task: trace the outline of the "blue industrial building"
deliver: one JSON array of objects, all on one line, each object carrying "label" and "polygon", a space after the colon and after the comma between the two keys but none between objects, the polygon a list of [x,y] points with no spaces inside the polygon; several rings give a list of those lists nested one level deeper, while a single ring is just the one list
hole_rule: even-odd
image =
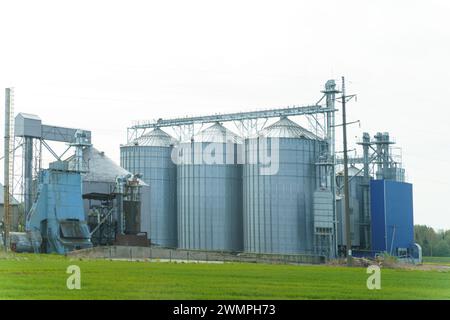
[{"label": "blue industrial building", "polygon": [[371,219],[372,251],[377,252],[386,252],[392,255],[399,256],[410,256],[414,243],[413,201],[412,184],[408,183],[388,180],[382,180],[372,180],[370,183],[371,209]]}]

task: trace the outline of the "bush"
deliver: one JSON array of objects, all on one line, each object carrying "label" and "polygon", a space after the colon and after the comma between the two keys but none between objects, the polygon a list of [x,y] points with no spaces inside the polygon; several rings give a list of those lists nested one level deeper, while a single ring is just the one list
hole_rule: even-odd
[{"label": "bush", "polygon": [[449,256],[450,254],[450,247],[446,240],[440,240],[433,251],[433,255],[442,257]]},{"label": "bush", "polygon": [[378,256],[376,260],[380,266],[389,267],[394,267],[396,266],[398,261],[397,258],[386,253],[385,253],[382,255]]}]

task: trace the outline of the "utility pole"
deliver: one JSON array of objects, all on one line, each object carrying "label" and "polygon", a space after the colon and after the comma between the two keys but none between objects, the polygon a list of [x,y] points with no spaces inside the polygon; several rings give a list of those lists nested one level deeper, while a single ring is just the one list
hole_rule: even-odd
[{"label": "utility pole", "polygon": [[346,111],[346,99],[347,99],[345,91],[345,80],[342,76],[342,107],[343,129],[343,142],[344,164],[344,189],[345,211],[345,223],[346,239],[347,261],[347,266],[352,266],[353,263],[352,252],[351,225],[350,220],[350,213],[349,190],[348,165],[347,140],[347,134]]},{"label": "utility pole", "polygon": [[8,251],[10,247],[10,241],[9,237],[10,227],[10,200],[9,196],[10,192],[10,156],[11,134],[11,89],[6,87],[5,92],[5,129],[4,152],[4,235],[4,245],[5,251]]}]

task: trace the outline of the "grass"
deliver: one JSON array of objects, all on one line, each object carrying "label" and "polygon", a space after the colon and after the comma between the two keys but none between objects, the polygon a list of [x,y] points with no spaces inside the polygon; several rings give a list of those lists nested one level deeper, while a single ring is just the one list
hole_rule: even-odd
[{"label": "grass", "polygon": [[423,257],[423,259],[424,263],[428,264],[432,264],[449,265],[450,267],[450,257]]},{"label": "grass", "polygon": [[[369,291],[366,286],[367,276],[366,269],[323,266],[296,266],[249,264],[183,264],[93,260],[72,260],[61,256],[45,255],[14,255],[7,257],[0,257],[0,299],[188,299],[306,299],[450,299],[450,272],[382,269],[382,289],[378,291]],[[67,276],[66,270],[69,265],[78,265],[81,269],[81,290],[67,290],[66,285]]]}]

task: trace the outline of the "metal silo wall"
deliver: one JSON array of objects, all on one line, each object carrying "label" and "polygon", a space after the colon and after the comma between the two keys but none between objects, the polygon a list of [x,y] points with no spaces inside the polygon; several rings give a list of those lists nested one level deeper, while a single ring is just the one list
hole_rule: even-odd
[{"label": "metal silo wall", "polygon": [[[211,250],[216,251],[242,251],[243,245],[242,214],[242,164],[204,164],[194,162],[194,152],[190,152],[191,163],[182,163],[177,166],[178,230],[179,247],[183,249]],[[198,154],[209,144],[197,142],[192,144],[184,144],[180,146],[184,151],[193,150]],[[225,152],[226,144],[219,144]],[[238,145],[234,145],[235,155]]]},{"label": "metal silo wall", "polygon": [[142,215],[148,215],[148,217],[143,219],[147,224],[142,226],[142,231],[147,231],[152,243],[165,247],[177,247],[177,241],[176,190],[176,166],[171,157],[173,147],[145,146],[127,146],[121,148],[121,166],[127,170],[135,174],[139,173],[143,175],[142,180],[150,185],[149,199],[147,200],[149,210],[146,212],[142,212]]},{"label": "metal silo wall", "polygon": [[[279,157],[278,161],[279,169],[275,175],[260,175],[260,169],[263,165],[251,163],[252,154],[258,154],[260,148],[270,148],[273,138],[268,138],[268,144],[258,143],[256,139],[247,139],[245,143],[245,156],[246,162],[243,168],[243,195],[244,237],[244,250],[248,252],[261,253],[284,253],[288,254],[303,253],[314,253],[314,239],[313,226],[314,222],[312,205],[313,193],[316,187],[316,170],[315,165],[320,149],[320,141],[294,138],[279,138]],[[269,154],[264,150],[262,154]]]}]

